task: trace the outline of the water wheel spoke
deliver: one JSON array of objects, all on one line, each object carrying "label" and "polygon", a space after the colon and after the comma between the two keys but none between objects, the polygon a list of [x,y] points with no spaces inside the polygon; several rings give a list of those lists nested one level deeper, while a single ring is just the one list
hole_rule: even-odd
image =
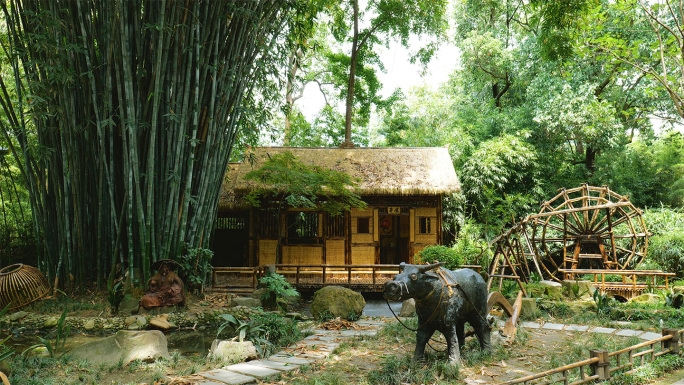
[{"label": "water wheel spoke", "polygon": [[[598,197],[598,200],[597,205],[601,204],[605,204],[609,201],[605,199],[605,196],[607,192],[607,188],[605,187],[600,189],[600,193]],[[588,226],[591,230],[593,228],[594,224],[598,218],[598,216],[601,211],[602,210],[594,210],[593,214]]]}]

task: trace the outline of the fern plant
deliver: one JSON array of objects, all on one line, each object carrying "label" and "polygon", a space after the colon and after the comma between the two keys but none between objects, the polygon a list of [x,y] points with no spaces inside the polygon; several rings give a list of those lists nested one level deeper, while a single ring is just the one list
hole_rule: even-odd
[{"label": "fern plant", "polygon": [[266,308],[273,309],[279,306],[278,301],[281,300],[289,300],[298,298],[300,294],[291,284],[286,281],[284,276],[280,274],[272,272],[270,272],[260,279],[260,287],[264,288],[265,290],[261,298]]}]

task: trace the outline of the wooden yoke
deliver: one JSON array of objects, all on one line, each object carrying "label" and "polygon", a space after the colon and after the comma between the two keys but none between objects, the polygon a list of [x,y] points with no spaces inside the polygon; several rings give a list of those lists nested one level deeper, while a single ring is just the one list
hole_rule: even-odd
[{"label": "wooden yoke", "polygon": [[520,315],[522,304],[522,300],[523,292],[520,290],[513,306],[511,306],[508,300],[499,292],[494,292],[490,293],[487,303],[488,314],[494,305],[500,305],[509,317],[504,326],[503,334],[506,338],[506,343],[509,344],[515,340],[517,329],[517,322]]}]

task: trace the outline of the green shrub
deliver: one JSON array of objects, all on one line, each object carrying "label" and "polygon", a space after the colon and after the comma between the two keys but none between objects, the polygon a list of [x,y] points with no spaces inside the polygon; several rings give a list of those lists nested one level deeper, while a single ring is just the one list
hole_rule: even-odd
[{"label": "green shrub", "polygon": [[188,249],[180,258],[178,262],[180,267],[180,275],[185,279],[185,283],[196,292],[202,292],[204,287],[209,286],[211,278],[212,267],[210,263],[214,255],[212,250],[201,248],[196,248],[192,249]]},{"label": "green shrub", "polygon": [[291,284],[286,281],[284,276],[280,274],[272,272],[269,272],[259,280],[260,287],[266,289],[261,298],[264,303],[266,308],[270,309],[274,309],[279,305],[278,300],[289,300],[298,298],[300,294]]},{"label": "green shrub", "polygon": [[473,265],[479,265],[483,266],[483,270],[487,270],[490,262],[493,255],[482,235],[482,226],[471,220],[461,226],[458,236],[452,245],[452,249],[461,256],[462,264]]},{"label": "green shrub", "polygon": [[651,383],[655,379],[660,377],[667,373],[684,367],[684,357],[672,354],[668,354],[657,358],[657,359],[650,363],[641,366],[635,369],[632,373],[628,374],[622,373],[613,377],[607,384],[612,385],[639,385]]},{"label": "green shrub", "polygon": [[659,208],[659,209],[647,209],[644,214],[644,220],[647,228],[654,235],[650,237],[648,246],[647,257],[645,262],[650,267],[655,264],[665,271],[676,273],[678,277],[684,276],[684,208],[675,209]]},{"label": "green shrub", "polygon": [[429,264],[439,262],[445,262],[447,263],[443,266],[448,269],[455,269],[463,264],[463,258],[456,250],[445,246],[437,245],[432,245],[424,248],[417,256],[417,263],[422,263]]},{"label": "green shrub", "polygon": [[405,357],[393,356],[386,357],[379,370],[373,370],[368,373],[368,382],[373,385],[416,384],[453,384],[459,375],[459,365],[453,365],[442,359],[430,359],[431,357],[427,355],[426,363],[418,363],[413,361],[410,355],[403,356]]}]

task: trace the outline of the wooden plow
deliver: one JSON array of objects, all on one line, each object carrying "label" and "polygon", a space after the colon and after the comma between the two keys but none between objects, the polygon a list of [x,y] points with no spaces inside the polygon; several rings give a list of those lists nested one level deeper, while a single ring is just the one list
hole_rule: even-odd
[{"label": "wooden plow", "polygon": [[494,258],[490,266],[488,284],[489,289],[497,279],[500,291],[505,279],[515,280],[522,289],[522,282],[528,282],[531,272],[536,272],[543,278],[560,282],[568,272],[590,269],[627,270],[635,269],[643,260],[646,254],[649,236],[642,217],[642,212],[629,201],[627,196],[622,196],[610,190],[607,186],[595,187],[584,184],[579,187],[567,190],[562,188],[556,196],[541,204],[540,212],[528,216],[517,223],[490,243],[490,249],[494,249]]}]

